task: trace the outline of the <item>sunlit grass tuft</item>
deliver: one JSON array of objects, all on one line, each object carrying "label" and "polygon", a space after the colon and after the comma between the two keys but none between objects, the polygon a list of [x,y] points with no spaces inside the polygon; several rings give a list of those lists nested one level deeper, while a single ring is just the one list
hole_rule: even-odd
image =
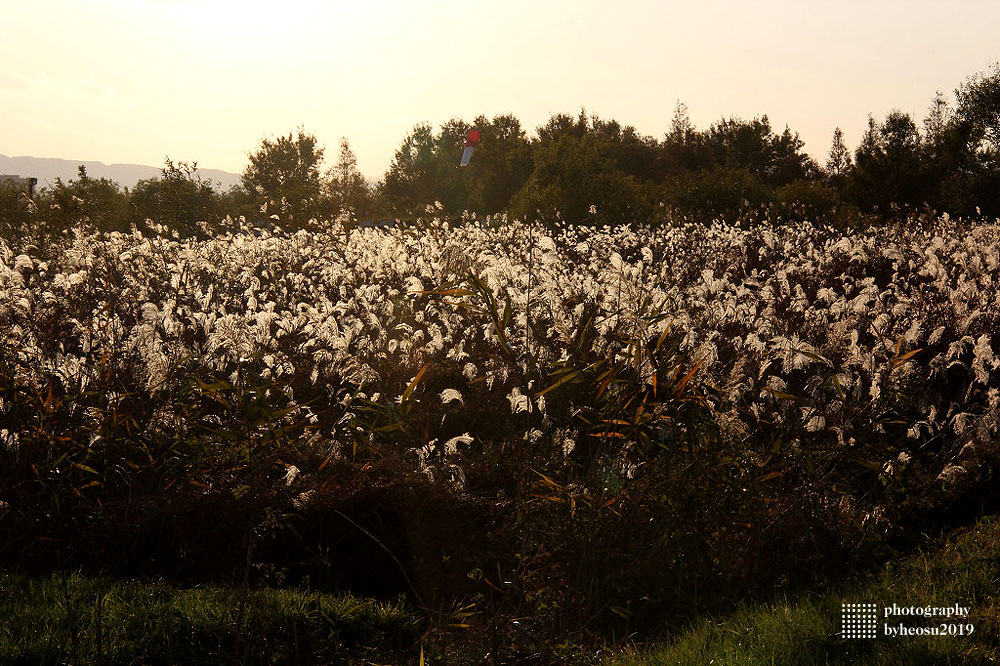
[{"label": "sunlit grass tuft", "polygon": [[55,664],[68,663],[141,664],[320,663],[362,663],[368,658],[381,661],[418,654],[419,619],[401,603],[378,603],[347,596],[272,589],[249,590],[242,618],[240,589],[217,587],[182,589],[162,583],[145,583],[86,577],[76,574],[58,574],[39,579],[10,574],[0,575],[0,662],[19,664]]},{"label": "sunlit grass tuft", "polygon": [[[1000,602],[996,597],[1000,575],[1000,524],[992,517],[971,528],[959,530],[942,547],[887,565],[879,572],[827,593],[745,606],[725,618],[700,620],[666,647],[642,650],[614,662],[614,666],[646,666],[724,664],[728,666],[771,664],[779,665],[870,664],[893,666],[900,664],[965,664],[998,663],[1000,657]],[[972,636],[939,637],[931,636],[890,637],[881,635],[881,623],[930,626],[940,621],[912,617],[880,619],[880,637],[873,639],[843,639],[840,635],[841,607],[842,603],[876,603],[881,610],[885,605],[947,607],[957,604],[971,607],[970,617],[957,621],[975,626]]]}]

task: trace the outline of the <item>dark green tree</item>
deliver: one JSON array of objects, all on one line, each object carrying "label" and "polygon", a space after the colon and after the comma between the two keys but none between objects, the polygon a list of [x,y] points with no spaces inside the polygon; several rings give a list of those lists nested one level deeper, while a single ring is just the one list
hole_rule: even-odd
[{"label": "dark green tree", "polygon": [[823,199],[826,193],[816,193],[814,188],[790,186],[801,181],[813,181],[821,175],[818,167],[802,149],[804,145],[799,136],[786,127],[780,134],[773,132],[767,115],[747,121],[737,118],[722,119],[704,132],[695,131],[688,118],[686,107],[678,103],[670,129],[661,145],[664,176],[658,198],[680,214],[700,219],[722,216],[730,219],[758,217],[769,214],[768,206],[775,202],[787,203],[785,210],[792,210],[794,205],[775,195],[776,189],[783,188],[783,196],[791,196],[801,193],[809,194],[811,199]]},{"label": "dark green tree", "polygon": [[635,178],[638,182],[647,183],[660,180],[664,175],[657,160],[659,147],[655,139],[639,134],[632,125],[623,126],[615,120],[603,120],[595,116],[591,120],[591,131],[597,138],[602,154],[611,159],[621,172]]},{"label": "dark green tree", "polygon": [[737,118],[724,119],[710,126],[705,139],[717,166],[732,169],[742,169],[759,176],[769,187],[780,187],[802,178],[814,178],[819,170],[809,156],[801,150],[805,146],[796,133],[787,128],[780,134],[775,134],[772,129],[768,117],[764,116],[748,121]]},{"label": "dark green tree", "polygon": [[684,174],[672,179],[664,198],[672,207],[685,216],[704,221],[719,218],[735,221],[742,219],[762,217],[766,212],[767,204],[773,200],[774,192],[759,174],[744,167],[720,167]]},{"label": "dark green tree", "polygon": [[615,135],[606,123],[597,132],[583,111],[577,118],[563,114],[552,116],[547,123],[538,129],[538,139],[532,143],[533,169],[530,178],[511,201],[511,212],[519,217],[534,217],[538,212],[548,219],[560,218],[572,222],[628,223],[647,219],[651,209],[646,193],[636,178],[621,169],[609,150],[608,134]]},{"label": "dark green tree", "polygon": [[915,122],[910,115],[898,110],[891,111],[880,125],[870,116],[868,127],[855,154],[855,165],[850,174],[848,189],[851,198],[862,211],[876,211],[885,216],[900,206],[921,207],[933,198],[933,193],[929,186],[928,173],[924,167],[921,138]]},{"label": "dark green tree", "polygon": [[995,166],[996,159],[1000,159],[1000,63],[995,63],[988,73],[980,72],[968,78],[956,91],[958,106],[956,115],[960,122],[967,123],[971,132],[972,146],[979,155],[991,162],[991,166]]},{"label": "dark green tree", "polygon": [[965,203],[966,213],[976,212],[968,209],[981,209],[986,215],[1000,215],[1000,63],[995,63],[988,72],[978,73],[968,78],[956,91],[957,107],[949,125],[948,149],[956,166],[949,192],[953,204]]},{"label": "dark green tree", "polygon": [[435,163],[436,143],[432,128],[428,123],[420,123],[406,136],[396,152],[393,160],[379,188],[379,196],[382,208],[390,214],[400,216],[416,214],[426,205],[433,202],[439,198],[440,192],[436,178],[436,167]]},{"label": "dark green tree", "polygon": [[84,165],[79,165],[77,179],[65,183],[57,178],[54,187],[43,195],[40,202],[45,215],[56,228],[65,229],[81,222],[103,231],[128,231],[133,218],[129,206],[129,195],[115,182],[105,178],[96,179],[89,176]]},{"label": "dark green tree", "polygon": [[922,168],[926,184],[928,204],[935,209],[960,214],[969,212],[970,193],[965,191],[969,183],[966,171],[970,151],[959,124],[955,122],[954,111],[943,94],[938,91],[930,104],[927,115],[923,121],[923,131],[921,139],[921,152]]},{"label": "dark green tree", "polygon": [[460,158],[463,152],[469,131],[473,126],[463,120],[453,118],[444,123],[435,137],[431,170],[433,177],[435,196],[434,200],[443,204],[445,211],[452,213],[457,213],[470,208],[470,194],[474,175],[470,167],[459,167]]},{"label": "dark green tree", "polygon": [[23,187],[11,181],[0,181],[0,237],[13,247],[20,247],[20,243],[27,238],[38,225],[38,204],[29,197]]},{"label": "dark green tree", "polygon": [[235,220],[241,217],[247,220],[255,220],[261,217],[260,207],[255,197],[245,190],[241,184],[235,184],[225,191],[218,194],[218,207],[221,215],[228,216]]},{"label": "dark green tree", "polygon": [[166,225],[181,236],[204,235],[217,227],[223,215],[220,208],[218,195],[209,181],[202,179],[197,170],[197,163],[180,161],[175,163],[167,156],[160,178],[140,180],[130,193],[130,202],[134,217],[138,221],[147,220]]},{"label": "dark green tree", "polygon": [[[488,214],[506,211],[513,196],[527,182],[532,170],[532,156],[529,141],[517,118],[511,114],[496,115],[491,120],[481,115],[474,120],[473,125],[480,133],[480,141],[475,151],[473,159],[460,175],[468,179],[468,200],[462,208]],[[453,160],[457,163],[458,156],[453,156]]]},{"label": "dark green tree", "polygon": [[282,225],[291,228],[300,228],[312,218],[321,216],[325,212],[322,194],[321,166],[324,150],[319,144],[315,136],[299,128],[296,132],[274,138],[265,138],[258,149],[249,155],[249,162],[242,176],[243,187],[257,202],[262,217],[278,215]]},{"label": "dark green tree", "polygon": [[[508,115],[500,115],[491,120],[479,115],[472,124],[460,119],[452,119],[443,124],[436,134],[427,123],[418,124],[402,142],[379,189],[382,204],[392,215],[409,216],[422,214],[426,206],[438,202],[447,213],[459,213],[467,210],[482,213],[500,212],[506,208],[511,197],[526,181],[531,168],[531,155],[529,145],[517,119]],[[465,167],[458,166],[468,134],[473,127],[480,132],[480,140],[471,163]]]}]

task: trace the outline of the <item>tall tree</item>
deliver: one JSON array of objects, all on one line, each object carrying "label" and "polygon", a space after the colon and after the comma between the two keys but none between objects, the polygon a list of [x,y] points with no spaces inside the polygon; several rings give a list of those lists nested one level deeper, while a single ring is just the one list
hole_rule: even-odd
[{"label": "tall tree", "polygon": [[532,170],[532,153],[526,134],[517,118],[510,114],[502,114],[489,119],[481,115],[474,120],[473,125],[480,133],[481,137],[472,162],[459,174],[468,179],[468,198],[464,208],[483,213],[493,213],[507,211],[512,196],[527,182]]},{"label": "tall tree", "polygon": [[957,106],[951,126],[952,134],[950,138],[953,151],[957,153],[957,179],[952,189],[956,199],[991,216],[1000,214],[1000,63],[995,63],[989,72],[979,73],[970,77],[956,90]]},{"label": "tall tree", "polygon": [[837,127],[834,131],[831,146],[825,166],[828,175],[834,178],[839,178],[844,176],[852,164],[850,152],[844,140],[844,135],[841,128]]},{"label": "tall tree", "polygon": [[968,78],[956,91],[958,106],[956,114],[960,121],[968,124],[973,147],[979,154],[995,166],[1000,156],[1000,63],[995,63],[988,73],[980,72]]},{"label": "tall tree", "polygon": [[918,207],[933,200],[933,193],[929,186],[929,179],[922,156],[921,138],[915,122],[909,114],[896,109],[888,114],[881,125],[869,116],[868,127],[855,154],[855,165],[851,172],[849,188],[851,197],[862,210],[877,210],[885,215],[896,205],[907,205]]},{"label": "tall tree", "polygon": [[[482,213],[500,212],[505,209],[513,193],[521,187],[530,173],[531,157],[526,137],[515,116],[501,115],[491,120],[479,115],[472,124],[460,119],[449,119],[436,134],[428,124],[418,124],[399,147],[380,189],[383,204],[394,214],[420,214],[428,204],[439,202],[448,214],[472,209]],[[474,128],[480,132],[480,140],[471,163],[465,168],[458,166],[469,130]]]},{"label": "tall tree", "polygon": [[661,144],[658,171],[668,178],[676,182],[679,176],[711,168],[714,162],[712,154],[703,134],[698,132],[690,120],[688,109],[679,99],[676,104],[670,127]]},{"label": "tall tree", "polygon": [[397,151],[380,187],[381,206],[388,212],[397,215],[407,215],[417,213],[422,207],[435,201],[438,193],[435,181],[435,139],[431,125],[427,123],[418,123],[404,139]]},{"label": "tall tree", "polygon": [[924,118],[923,123],[925,143],[932,146],[940,144],[946,134],[952,115],[952,110],[947,100],[941,92],[937,91],[928,111],[928,115]]},{"label": "tall tree", "polygon": [[372,215],[372,195],[370,185],[358,169],[356,157],[346,138],[341,138],[337,164],[329,171],[326,185],[333,210],[349,213],[357,217]]},{"label": "tall tree", "polygon": [[677,100],[671,122],[670,129],[667,134],[667,139],[672,142],[678,144],[684,144],[691,140],[695,132],[695,129],[690,119],[688,107],[681,100]]},{"label": "tall tree", "polygon": [[249,155],[249,163],[242,176],[242,182],[245,189],[255,197],[262,213],[266,215],[278,215],[285,225],[300,226],[310,218],[319,215],[322,210],[321,164],[324,152],[314,135],[299,128],[296,132],[274,138],[264,138],[258,150]]}]

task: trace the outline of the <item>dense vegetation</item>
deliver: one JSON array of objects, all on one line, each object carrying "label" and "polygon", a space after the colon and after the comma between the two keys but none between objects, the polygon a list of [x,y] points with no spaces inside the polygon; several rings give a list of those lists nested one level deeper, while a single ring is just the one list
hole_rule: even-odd
[{"label": "dense vegetation", "polygon": [[0,662],[33,666],[62,664],[153,665],[201,664],[360,663],[412,663],[420,626],[419,617],[400,603],[380,603],[343,596],[296,590],[260,589],[246,592],[231,587],[205,586],[184,589],[164,582],[135,582],[61,572],[36,578],[0,573],[0,612],[5,620],[0,628]]},{"label": "dense vegetation", "polygon": [[[416,658],[422,648],[437,663],[563,663],[588,659],[743,602],[820,586],[925,541],[925,536],[995,508],[1000,442],[1000,222],[1000,68],[962,83],[953,110],[938,96],[921,130],[906,113],[873,121],[853,157],[837,133],[826,165],[814,164],[792,131],[774,132],[766,118],[724,120],[698,132],[679,105],[667,136],[655,141],[613,121],[557,114],[530,139],[512,116],[414,128],[379,185],[365,183],[344,140],[336,168],[322,172],[322,147],[305,130],[265,141],[250,157],[242,187],[221,195],[189,163],[167,161],[161,175],[129,190],[85,174],[30,198],[10,187],[0,194],[0,561],[3,589],[48,599],[34,611],[54,628],[44,641],[23,624],[0,637],[0,650],[53,660],[113,655],[111,616],[137,627],[135,592],[157,598],[191,585],[212,585],[213,592],[159,605],[206,646],[200,655],[224,663]],[[154,628],[116,653],[124,663],[177,647]],[[474,124],[483,135],[472,166],[455,168],[466,131]],[[278,622],[254,612],[253,603],[283,608]],[[380,229],[356,223],[385,216],[406,220]],[[263,638],[258,650],[240,641],[251,624]],[[88,620],[72,610],[96,594]],[[343,592],[382,602],[334,601]]]},{"label": "dense vegetation", "polygon": [[[692,219],[809,220],[856,226],[900,216],[904,211],[944,211],[960,216],[1000,216],[1000,65],[970,77],[955,90],[955,107],[939,91],[921,123],[905,112],[893,111],[881,120],[870,117],[867,129],[853,154],[837,128],[826,160],[821,165],[803,152],[803,143],[792,129],[773,129],[766,115],[754,119],[724,118],[704,130],[695,129],[680,102],[662,139],[646,136],[617,121],[579,115],[555,114],[530,137],[514,115],[449,120],[435,132],[429,124],[418,124],[402,141],[383,180],[371,184],[361,176],[348,142],[342,139],[336,164],[325,173],[322,168],[324,152],[316,137],[302,130],[266,140],[250,155],[241,186],[221,194],[200,178],[194,164],[167,160],[160,177],[139,182],[130,192],[107,180],[89,178],[82,167],[78,179],[59,183],[30,201],[10,185],[0,189],[0,220],[10,234],[46,227],[62,231],[83,218],[100,231],[127,231],[134,225],[146,232],[145,219],[168,224],[182,236],[217,232],[216,221],[227,215],[260,222],[276,217],[287,230],[310,227],[310,221],[409,219],[423,214],[426,204],[439,201],[445,214],[506,212],[520,219],[552,219],[603,224]],[[476,127],[482,138],[471,166],[456,168],[468,130]]]},{"label": "dense vegetation", "polygon": [[[642,650],[613,662],[617,666],[700,666],[713,663],[734,666],[756,666],[763,663],[778,666],[817,666],[846,663],[880,666],[933,666],[995,663],[1000,656],[1000,604],[996,597],[996,582],[1000,576],[1000,535],[994,515],[974,525],[957,528],[943,544],[933,542],[907,557],[887,564],[879,571],[863,574],[828,591],[783,596],[765,603],[744,603],[733,613],[700,620],[666,646]],[[893,640],[842,640],[839,623],[842,604],[863,601],[885,607],[902,600],[919,607],[947,606],[960,599],[972,609],[967,620],[976,629],[972,635],[950,636],[916,636]],[[934,626],[935,619],[912,622],[911,626]]]},{"label": "dense vegetation", "polygon": [[460,664],[485,658],[560,662],[583,648],[657,631],[728,602],[783,587],[817,584],[919,541],[924,532],[977,514],[995,500],[1000,376],[997,350],[1000,225],[938,218],[914,219],[859,233],[808,224],[723,224],[598,228],[499,219],[430,219],[411,227],[287,233],[238,228],[206,240],[76,230],[42,247],[0,245],[0,443],[1,559],[29,574],[75,567],[123,575],[339,591],[387,599],[405,594],[428,618],[430,653]]}]

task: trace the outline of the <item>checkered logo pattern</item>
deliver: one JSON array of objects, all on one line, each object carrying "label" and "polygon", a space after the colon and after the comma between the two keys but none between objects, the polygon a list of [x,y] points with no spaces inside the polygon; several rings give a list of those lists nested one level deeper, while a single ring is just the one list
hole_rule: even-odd
[{"label": "checkered logo pattern", "polygon": [[859,638],[876,638],[878,633],[879,614],[877,604],[850,604],[844,603],[842,607],[842,637],[846,639]]}]

